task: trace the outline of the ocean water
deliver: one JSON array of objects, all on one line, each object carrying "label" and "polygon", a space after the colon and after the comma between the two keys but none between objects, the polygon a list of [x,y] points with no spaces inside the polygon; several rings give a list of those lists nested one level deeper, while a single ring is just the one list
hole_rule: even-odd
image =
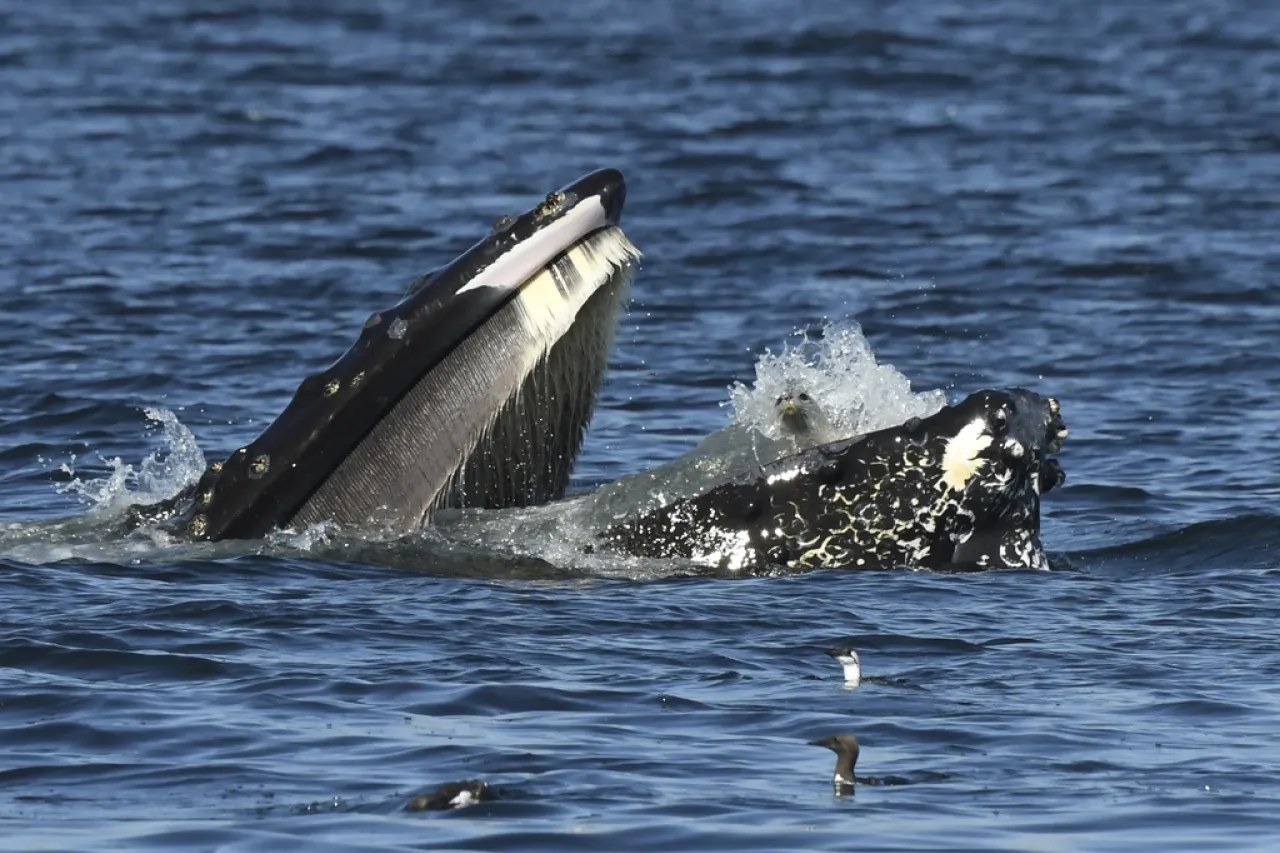
[{"label": "ocean water", "polygon": [[[1280,844],[1280,403],[1280,11],[1241,0],[1071,6],[1043,3],[495,2],[165,0],[112,4],[0,3],[0,850],[752,850],[1272,851]],[[161,495],[262,431],[306,375],[338,357],[370,312],[394,302],[409,281],[477,241],[493,220],[602,165],[628,175],[624,229],[645,254],[574,485],[579,494],[673,460],[734,420],[748,422],[780,381],[801,378],[872,418],[992,386],[1022,385],[1059,398],[1071,433],[1060,456],[1069,481],[1045,500],[1044,537],[1055,571],[955,575],[826,571],[773,578],[681,578],[598,557],[584,561],[539,525],[482,519],[405,544],[347,542],[312,533],[207,548],[112,538],[106,528],[127,501]],[[442,814],[404,812],[410,796],[464,777],[499,787],[499,800]],[[831,754],[806,741],[847,730],[863,743],[858,773],[884,781],[834,796]],[[824,649],[850,639],[872,679],[850,690]]]}]

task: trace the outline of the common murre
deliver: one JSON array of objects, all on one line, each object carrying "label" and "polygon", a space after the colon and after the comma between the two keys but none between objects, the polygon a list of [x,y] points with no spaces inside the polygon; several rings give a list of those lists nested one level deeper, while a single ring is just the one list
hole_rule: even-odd
[{"label": "common murre", "polygon": [[860,658],[856,650],[846,645],[827,649],[826,654],[832,657],[842,665],[844,678],[846,686],[855,687],[861,682]]},{"label": "common murre", "polygon": [[872,675],[863,675],[861,670],[859,653],[850,644],[846,643],[826,650],[826,654],[838,661],[843,667],[844,684],[845,688],[854,688],[863,682],[899,686],[904,686],[909,683],[903,679]]},{"label": "common murre", "polygon": [[440,810],[470,806],[482,801],[497,799],[497,793],[483,780],[468,780],[444,783],[428,794],[420,795],[410,800],[405,809],[409,811]]},{"label": "common murre", "polygon": [[857,737],[848,733],[841,733],[809,741],[810,745],[826,747],[836,753],[837,758],[832,781],[837,794],[852,793],[856,781],[866,781],[856,779],[854,772],[860,749]]}]

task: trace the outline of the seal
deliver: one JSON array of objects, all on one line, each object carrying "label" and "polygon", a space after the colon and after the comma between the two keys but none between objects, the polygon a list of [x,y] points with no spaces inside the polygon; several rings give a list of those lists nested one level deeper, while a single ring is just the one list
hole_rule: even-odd
[{"label": "seal", "polygon": [[776,421],[760,427],[736,421],[707,435],[696,446],[679,457],[656,467],[623,476],[602,486],[592,495],[588,525],[594,529],[611,526],[617,519],[636,512],[637,507],[650,508],[661,502],[692,497],[718,485],[758,474],[764,466],[787,456],[845,437],[827,413],[827,408],[806,391],[793,387],[776,396],[771,412]]},{"label": "seal", "polygon": [[1062,483],[1066,475],[1051,454],[1059,451],[1067,433],[1057,401],[1026,389],[978,391],[926,418],[811,449],[768,465],[753,481],[722,484],[692,498],[679,499],[613,525],[599,535],[604,547],[640,557],[685,559],[718,571],[740,572],[841,567],[867,569],[909,568],[975,570],[994,568],[1050,568],[1039,537],[1041,495]]},{"label": "seal", "polygon": [[841,434],[823,407],[808,393],[804,391],[789,390],[778,396],[775,401],[775,409],[783,432],[790,435],[795,443],[798,451],[833,442],[850,436]]}]

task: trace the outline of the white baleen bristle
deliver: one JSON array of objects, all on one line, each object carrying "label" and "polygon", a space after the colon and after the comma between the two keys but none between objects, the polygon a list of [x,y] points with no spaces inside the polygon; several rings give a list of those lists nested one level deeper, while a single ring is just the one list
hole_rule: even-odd
[{"label": "white baleen bristle", "polygon": [[[610,226],[596,231],[585,237],[524,283],[498,316],[508,314],[515,327],[508,332],[507,352],[515,357],[502,365],[505,384],[493,386],[494,395],[513,402],[525,380],[573,325],[579,313],[591,296],[614,280],[615,286],[625,287],[631,274],[631,266],[643,255],[617,226]],[[480,442],[490,440],[502,408],[494,407],[488,419],[461,448],[446,487],[439,492],[441,498],[452,491],[468,457]]]},{"label": "white baleen bristle", "polygon": [[602,229],[586,237],[525,283],[514,299],[522,326],[532,336],[545,342],[538,359],[567,331],[586,299],[608,280],[617,270],[639,259],[641,254],[620,229],[615,226]]}]

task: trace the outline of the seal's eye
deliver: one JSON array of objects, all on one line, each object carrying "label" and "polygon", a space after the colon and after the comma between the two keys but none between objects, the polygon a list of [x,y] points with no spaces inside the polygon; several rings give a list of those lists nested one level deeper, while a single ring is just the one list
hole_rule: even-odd
[{"label": "seal's eye", "polygon": [[781,406],[785,398],[785,395],[781,395],[776,398],[775,402],[775,406]]},{"label": "seal's eye", "polygon": [[809,395],[805,392],[801,392],[798,396],[798,399],[803,402],[807,402],[811,399]]}]

